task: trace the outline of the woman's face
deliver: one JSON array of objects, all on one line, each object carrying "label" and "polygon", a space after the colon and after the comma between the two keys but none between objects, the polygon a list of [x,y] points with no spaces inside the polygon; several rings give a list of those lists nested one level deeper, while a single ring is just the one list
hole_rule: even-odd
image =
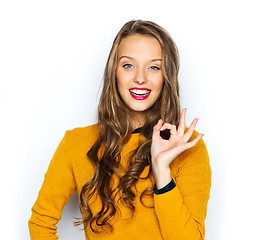
[{"label": "woman's face", "polygon": [[136,34],[125,38],[121,42],[118,48],[118,62],[116,71],[116,75],[119,94],[125,103],[138,117],[143,118],[143,114],[142,112],[150,108],[155,102],[159,96],[163,85],[162,62],[162,50],[157,38]]}]

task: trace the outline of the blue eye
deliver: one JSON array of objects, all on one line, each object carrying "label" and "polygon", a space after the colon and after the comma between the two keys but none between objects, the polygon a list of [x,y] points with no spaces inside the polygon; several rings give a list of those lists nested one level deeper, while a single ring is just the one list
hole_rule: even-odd
[{"label": "blue eye", "polygon": [[122,66],[129,69],[134,67],[132,66],[134,65],[129,64],[125,64]]},{"label": "blue eye", "polygon": [[160,70],[160,68],[156,66],[151,66],[150,68],[153,70]]}]

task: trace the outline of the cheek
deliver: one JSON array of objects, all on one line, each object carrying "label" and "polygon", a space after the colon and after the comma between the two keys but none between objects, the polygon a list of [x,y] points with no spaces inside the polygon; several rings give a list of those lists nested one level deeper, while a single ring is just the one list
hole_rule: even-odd
[{"label": "cheek", "polygon": [[164,81],[163,76],[159,76],[156,80],[157,85],[156,83],[156,85],[158,90],[162,90],[164,83]]},{"label": "cheek", "polygon": [[122,71],[118,68],[116,72],[116,76],[117,82],[118,85],[122,84],[124,81],[124,75]]},{"label": "cheek", "polygon": [[129,88],[128,87],[132,78],[131,74],[126,72],[122,70],[117,70],[116,73],[116,78],[117,84],[119,89],[125,88]]}]

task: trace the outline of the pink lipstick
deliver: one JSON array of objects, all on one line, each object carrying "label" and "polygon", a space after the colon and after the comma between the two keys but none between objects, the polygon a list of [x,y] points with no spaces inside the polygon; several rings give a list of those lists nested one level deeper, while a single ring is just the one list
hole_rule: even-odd
[{"label": "pink lipstick", "polygon": [[131,95],[134,99],[139,100],[144,100],[150,95],[151,91],[150,89],[144,88],[133,88],[129,89]]}]

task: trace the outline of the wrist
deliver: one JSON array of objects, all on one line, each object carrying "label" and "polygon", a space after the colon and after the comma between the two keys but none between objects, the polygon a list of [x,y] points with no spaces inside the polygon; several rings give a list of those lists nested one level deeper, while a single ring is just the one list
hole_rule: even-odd
[{"label": "wrist", "polygon": [[152,169],[156,185],[157,189],[160,189],[167,185],[172,179],[171,172],[170,168],[169,167],[161,166],[157,166],[154,164],[153,166],[152,164]]}]

